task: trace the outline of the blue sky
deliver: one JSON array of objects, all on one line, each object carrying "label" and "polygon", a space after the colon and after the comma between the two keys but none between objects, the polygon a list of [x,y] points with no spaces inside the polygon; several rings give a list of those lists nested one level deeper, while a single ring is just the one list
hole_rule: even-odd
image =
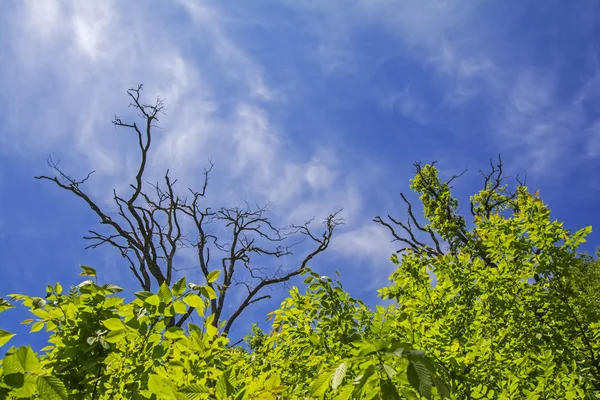
[{"label": "blue sky", "polygon": [[[123,263],[109,248],[85,252],[82,236],[98,222],[83,204],[51,184],[35,181],[32,176],[48,172],[44,162],[49,153],[61,158],[63,168],[74,173],[97,170],[87,190],[107,205],[112,187],[124,189],[136,163],[135,142],[109,124],[114,114],[127,115],[126,89],[143,82],[147,99],[160,95],[168,108],[157,137],[148,176],[159,177],[168,166],[183,186],[193,185],[210,157],[216,165],[209,189],[211,203],[237,206],[243,199],[273,205],[273,219],[283,224],[325,215],[344,206],[345,225],[336,236],[330,250],[311,266],[325,275],[339,269],[345,286],[354,295],[374,303],[374,290],[383,285],[392,269],[388,257],[395,247],[371,219],[378,214],[404,215],[397,192],[407,190],[413,162],[437,160],[445,175],[471,168],[455,189],[462,200],[480,184],[476,171],[501,152],[509,175],[527,171],[529,187],[539,190],[554,212],[571,229],[598,224],[600,133],[600,3],[593,1],[470,1],[357,0],[353,1],[165,1],[106,1],[7,1],[0,16],[0,110],[0,231],[1,293],[42,294],[47,283],[77,284],[78,264],[89,264],[100,271],[104,280],[135,288]],[[274,301],[250,310],[236,326],[237,335],[245,333],[252,321],[263,321],[266,312],[276,307],[283,293],[276,292]],[[0,316],[3,328],[11,327],[24,316],[15,311]],[[593,232],[585,249],[593,250],[600,236]],[[15,345],[30,340],[20,334]]]}]

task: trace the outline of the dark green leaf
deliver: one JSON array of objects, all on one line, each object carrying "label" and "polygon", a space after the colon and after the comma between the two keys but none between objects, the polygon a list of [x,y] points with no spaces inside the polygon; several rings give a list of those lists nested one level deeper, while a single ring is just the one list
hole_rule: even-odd
[{"label": "dark green leaf", "polygon": [[401,398],[398,393],[397,389],[394,385],[390,380],[385,379],[380,382],[381,398],[384,399],[397,400],[401,400]]},{"label": "dark green leaf", "polygon": [[96,277],[97,275],[96,270],[88,266],[81,265],[80,268],[82,269],[82,273],[81,271],[80,276],[89,276]]},{"label": "dark green leaf", "polygon": [[0,312],[2,312],[8,309],[13,308],[15,307],[12,305],[6,300],[2,298],[0,298]]},{"label": "dark green leaf", "polygon": [[183,295],[186,289],[186,278],[184,277],[179,280],[173,285],[172,290],[173,294],[177,297],[179,297]]},{"label": "dark green leaf", "polygon": [[433,383],[431,377],[431,373],[422,363],[418,362],[409,362],[407,370],[407,375],[409,382],[417,392],[429,400],[431,397],[431,392]]},{"label": "dark green leaf", "polygon": [[112,284],[106,284],[102,286],[103,289],[111,293],[116,293],[121,292],[124,290],[120,286]]},{"label": "dark green leaf", "polygon": [[24,374],[22,373],[9,373],[4,376],[4,383],[14,388],[19,388],[23,386],[24,382]]}]

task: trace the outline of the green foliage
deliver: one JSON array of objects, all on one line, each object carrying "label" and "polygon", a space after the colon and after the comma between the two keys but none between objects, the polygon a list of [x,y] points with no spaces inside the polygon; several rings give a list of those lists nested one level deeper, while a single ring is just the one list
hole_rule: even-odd
[{"label": "green foliage", "polygon": [[[600,276],[597,260],[575,253],[590,229],[568,232],[561,223],[551,220],[548,206],[521,186],[511,195],[505,186],[490,184],[471,198],[473,218],[470,230],[447,181],[442,183],[434,166],[420,167],[410,186],[420,195],[427,224],[418,227],[436,243],[411,246],[401,257],[391,256],[397,267],[389,286],[380,290],[381,297],[394,301],[373,310],[344,290],[340,282],[305,269],[305,292],[293,287],[278,309],[269,314],[270,331],[263,331],[256,324],[245,339],[248,349],[230,345],[221,328],[205,311],[216,294],[209,285],[218,279],[218,271],[208,274],[206,285],[189,284],[183,278],[170,287],[164,284],[156,292],[138,291],[131,302],[117,295],[122,288],[87,280],[65,292],[60,284],[46,287],[45,298],[11,294],[10,298],[28,308],[33,317],[24,321],[35,332],[45,329],[49,334],[48,345],[36,355],[30,347],[9,348],[0,367],[0,399],[346,399],[521,399],[569,399],[598,398],[600,330],[597,311]],[[177,327],[177,316],[195,312],[201,322]],[[98,279],[96,271],[83,265],[81,275]],[[14,336],[0,329],[0,347]],[[14,307],[0,298],[0,312]]]},{"label": "green foliage", "polygon": [[380,291],[384,298],[395,299],[400,305],[394,324],[398,339],[425,350],[441,366],[440,375],[448,381],[456,398],[495,399],[532,398],[556,399],[573,398],[597,398],[600,387],[599,343],[600,334],[597,316],[587,312],[583,300],[593,302],[598,294],[584,290],[583,277],[598,276],[597,263],[583,261],[576,251],[592,228],[569,232],[561,222],[551,220],[549,209],[537,195],[530,194],[525,186],[519,186],[514,194],[508,193],[506,186],[488,184],[485,189],[471,198],[473,217],[472,229],[467,230],[464,216],[458,216],[459,203],[451,196],[449,184],[441,182],[434,166],[423,166],[412,182],[412,188],[421,194],[425,216],[429,223],[425,230],[446,240],[449,252],[408,249],[401,259],[394,255],[391,260],[399,267],[391,277],[392,285]]},{"label": "green foliage", "polygon": [[[429,398],[436,377],[433,363],[406,343],[388,342],[390,328],[385,321],[386,310],[380,308],[374,315],[359,301],[354,299],[330,278],[308,272],[309,290],[303,295],[294,287],[280,309],[272,313],[273,330],[266,334],[256,327],[247,339],[253,352],[227,345],[228,341],[213,325],[212,316],[205,318],[200,326],[189,323],[185,329],[173,324],[175,315],[187,312],[187,306],[194,307],[201,314],[210,298],[197,287],[185,290],[185,282],[177,282],[172,289],[162,285],[158,293],[136,292],[134,301],[128,303],[114,294],[121,288],[85,281],[63,294],[59,285],[48,287],[45,299],[14,294],[10,297],[28,307],[35,318],[23,321],[38,330],[45,328],[50,333],[49,344],[37,356],[30,347],[10,348],[4,358],[0,375],[0,398],[81,399],[214,399],[337,398],[357,398],[367,393],[372,398],[384,398],[406,392],[413,396],[420,392]],[[417,379],[413,381],[396,371],[416,371]]]}]

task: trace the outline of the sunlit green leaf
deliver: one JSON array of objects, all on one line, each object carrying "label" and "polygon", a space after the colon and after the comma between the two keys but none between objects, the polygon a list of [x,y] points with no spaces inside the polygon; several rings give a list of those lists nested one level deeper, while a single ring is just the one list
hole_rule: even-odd
[{"label": "sunlit green leaf", "polygon": [[5,345],[11,338],[15,336],[15,334],[8,332],[4,330],[0,329],[0,347]]},{"label": "sunlit green leaf", "polygon": [[221,271],[220,270],[216,270],[209,273],[206,278],[207,282],[208,283],[212,283],[216,281],[217,280],[219,276]]},{"label": "sunlit green leaf", "polygon": [[63,383],[57,378],[52,376],[46,375],[40,375],[37,380],[37,389],[41,399],[48,400],[65,400],[68,398],[66,389]]}]

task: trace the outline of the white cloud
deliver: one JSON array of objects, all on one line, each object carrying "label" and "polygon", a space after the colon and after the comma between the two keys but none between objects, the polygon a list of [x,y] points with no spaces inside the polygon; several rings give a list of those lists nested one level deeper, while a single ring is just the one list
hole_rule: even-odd
[{"label": "white cloud", "polygon": [[314,189],[322,189],[328,187],[332,182],[334,177],[334,173],[326,166],[316,161],[312,161],[308,164],[305,175],[306,179],[310,185]]},{"label": "white cloud", "polygon": [[[276,102],[285,95],[277,88],[271,87],[261,65],[228,35],[230,21],[215,7],[200,2],[176,1],[169,7],[180,7],[186,17],[180,19],[181,26],[170,26],[150,7],[141,9],[124,2],[74,2],[46,0],[18,3],[8,30],[13,45],[6,68],[21,72],[16,80],[4,74],[0,79],[12,101],[8,115],[8,125],[14,128],[0,132],[0,143],[7,145],[2,149],[43,165],[43,157],[50,153],[61,155],[63,168],[79,175],[93,169],[97,171],[88,186],[91,193],[111,204],[109,187],[125,192],[138,161],[135,135],[125,129],[112,127],[110,121],[115,112],[125,120],[134,117],[124,90],[145,82],[143,97],[150,102],[159,94],[165,102],[167,114],[160,117],[147,178],[156,182],[169,166],[181,189],[197,184],[210,157],[216,164],[209,188],[210,200],[225,205],[236,205],[244,198],[256,203],[269,202],[274,206],[274,216],[285,223],[300,223],[315,217],[315,223],[344,206],[344,215],[355,223],[362,215],[363,193],[356,187],[359,176],[348,170],[341,176],[334,149],[318,145],[314,152],[300,151],[282,127],[273,124],[265,104]],[[355,246],[355,253],[373,254],[370,246]],[[203,52],[196,55],[190,48]]]},{"label": "white cloud", "polygon": [[587,145],[586,150],[588,156],[593,157],[600,157],[600,121],[595,123],[592,127],[588,128],[588,131],[591,138]]},{"label": "white cloud", "polygon": [[383,108],[387,110],[397,112],[406,118],[419,123],[426,123],[428,119],[426,106],[424,102],[418,99],[418,97],[414,95],[410,84],[407,84],[402,92],[395,92],[387,95],[382,101]]},{"label": "white cloud", "polygon": [[374,224],[368,224],[338,235],[332,243],[332,247],[341,253],[360,258],[364,261],[376,260],[383,263],[388,263],[391,255],[397,250],[394,245],[390,240],[389,234],[381,227]]}]

